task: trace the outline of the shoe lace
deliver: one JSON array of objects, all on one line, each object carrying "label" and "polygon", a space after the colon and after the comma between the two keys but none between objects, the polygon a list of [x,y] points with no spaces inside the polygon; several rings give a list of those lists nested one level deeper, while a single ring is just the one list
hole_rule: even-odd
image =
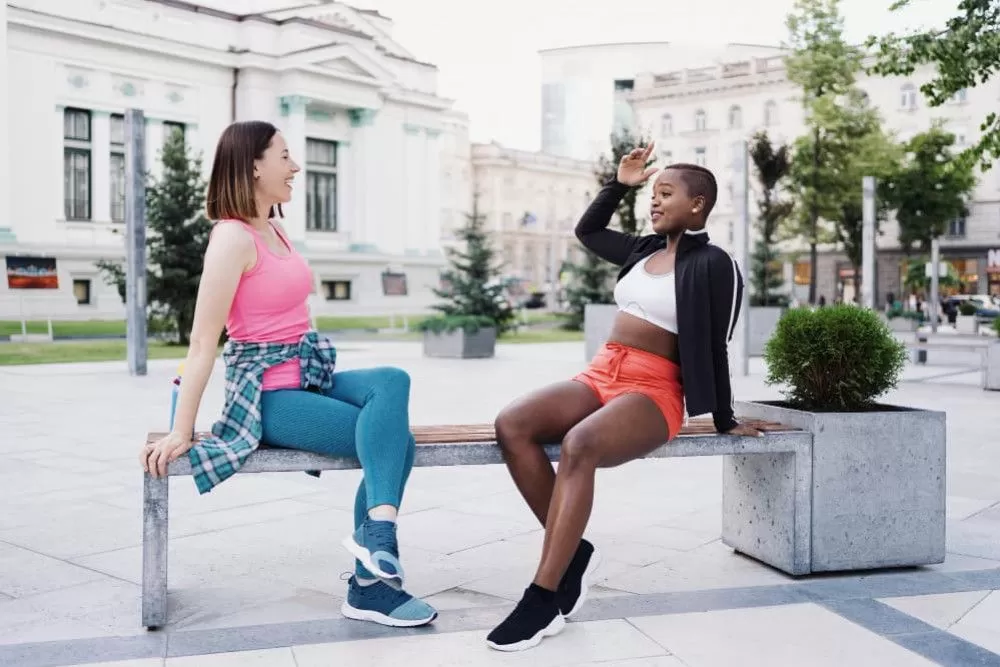
[{"label": "shoe lace", "polygon": [[369,524],[368,535],[372,541],[373,551],[384,551],[392,554],[398,558],[398,549],[395,524],[390,522],[378,521],[374,521]]}]

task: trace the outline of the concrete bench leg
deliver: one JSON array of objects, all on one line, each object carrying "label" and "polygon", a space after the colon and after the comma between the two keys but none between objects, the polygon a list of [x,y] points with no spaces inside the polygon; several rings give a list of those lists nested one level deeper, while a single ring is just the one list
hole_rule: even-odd
[{"label": "concrete bench leg", "polygon": [[144,484],[143,521],[142,622],[143,626],[151,630],[163,626],[166,622],[167,611],[168,547],[168,508],[169,478],[154,478],[145,473]]},{"label": "concrete bench leg", "polygon": [[723,468],[723,513],[722,542],[735,550],[794,576],[808,574],[811,570],[811,496],[812,460],[806,451],[769,454],[737,455],[725,456]]}]

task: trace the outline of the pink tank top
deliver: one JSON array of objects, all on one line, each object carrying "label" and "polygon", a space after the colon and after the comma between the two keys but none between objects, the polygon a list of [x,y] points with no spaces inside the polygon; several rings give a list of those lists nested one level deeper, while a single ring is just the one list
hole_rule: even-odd
[{"label": "pink tank top", "polygon": [[[255,265],[241,276],[227,320],[227,331],[231,339],[247,342],[295,343],[311,328],[307,300],[313,286],[313,279],[308,264],[277,227],[273,226],[279,238],[289,251],[287,255],[276,255],[266,244],[257,230],[250,225],[237,220],[224,220],[215,224],[240,224],[251,233],[255,243],[257,258]],[[299,388],[301,371],[298,359],[292,359],[265,370],[263,377],[263,390]]]}]

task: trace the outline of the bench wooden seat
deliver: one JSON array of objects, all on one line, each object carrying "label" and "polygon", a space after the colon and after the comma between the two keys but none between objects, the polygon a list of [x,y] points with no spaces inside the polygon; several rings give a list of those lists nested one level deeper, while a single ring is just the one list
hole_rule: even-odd
[{"label": "bench wooden seat", "polygon": [[[776,457],[771,465],[780,465],[788,472],[789,484],[776,490],[772,508],[752,508],[761,515],[769,510],[783,513],[782,521],[788,525],[789,543],[778,553],[772,553],[773,546],[756,546],[752,536],[728,535],[723,525],[723,540],[727,545],[794,575],[808,573],[810,553],[809,523],[811,510],[812,436],[807,432],[771,422],[750,421],[746,422],[765,432],[764,438],[717,434],[710,419],[700,418],[688,421],[676,439],[650,452],[646,458],[662,458],[721,455],[727,457],[727,465],[739,465],[746,456],[769,455]],[[160,627],[167,622],[167,573],[169,498],[169,479],[152,477],[144,473],[142,624],[149,629]],[[492,424],[415,426],[411,428],[417,444],[414,466],[419,467],[503,464]],[[357,459],[329,457],[294,449],[263,446],[252,454],[237,474],[355,469],[361,466]],[[170,464],[168,476],[189,476],[193,472],[186,456]],[[560,444],[545,446],[549,460],[558,461]],[[723,503],[739,504],[743,501],[732,493],[724,495]],[[147,442],[156,442],[164,433],[148,433]]]}]

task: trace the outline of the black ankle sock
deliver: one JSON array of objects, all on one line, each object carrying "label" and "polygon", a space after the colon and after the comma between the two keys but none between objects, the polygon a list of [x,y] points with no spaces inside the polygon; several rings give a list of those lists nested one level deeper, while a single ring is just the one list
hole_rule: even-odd
[{"label": "black ankle sock", "polygon": [[556,592],[542,587],[534,583],[533,583],[528,587],[535,592],[544,603],[552,603],[555,599]]}]

